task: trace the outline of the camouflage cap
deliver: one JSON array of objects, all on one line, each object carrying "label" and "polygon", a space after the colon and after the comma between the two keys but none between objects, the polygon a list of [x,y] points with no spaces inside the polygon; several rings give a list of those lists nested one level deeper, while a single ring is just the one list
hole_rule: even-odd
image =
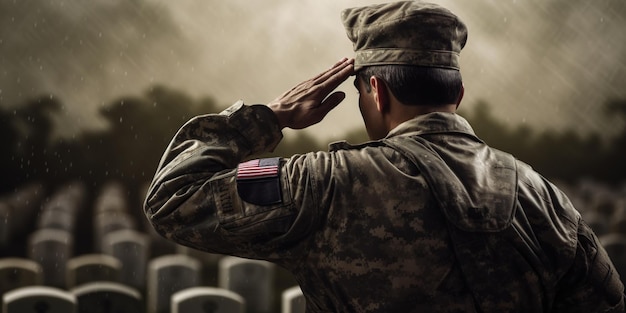
[{"label": "camouflage cap", "polygon": [[355,70],[372,65],[409,65],[446,68],[459,70],[459,54],[467,39],[467,29],[465,25],[457,16],[447,9],[435,4],[416,1],[401,1],[391,3],[345,9],[341,17],[349,39],[353,42],[355,53]]}]

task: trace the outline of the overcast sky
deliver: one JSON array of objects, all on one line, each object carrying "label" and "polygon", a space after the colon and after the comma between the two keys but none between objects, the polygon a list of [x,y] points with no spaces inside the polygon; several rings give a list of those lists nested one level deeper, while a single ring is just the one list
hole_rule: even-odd
[{"label": "overcast sky", "polygon": [[[259,1],[239,0],[217,1],[177,0],[0,0],[0,106],[12,107],[36,96],[53,95],[64,103],[65,134],[78,133],[81,129],[104,126],[97,118],[97,109],[124,95],[140,95],[153,85],[160,84],[178,89],[195,97],[212,96],[225,105],[242,98],[248,104],[268,102],[293,85],[317,73],[344,56],[352,56],[351,44],[346,37],[339,16],[343,8],[381,2],[348,0],[269,0]],[[514,125],[524,123],[539,129],[566,127],[583,131],[611,131],[619,126],[599,118],[601,105],[609,98],[626,98],[626,44],[623,33],[626,26],[626,0],[484,0],[462,1],[435,1],[450,8],[465,21],[469,29],[469,41],[461,55],[461,65],[466,87],[464,106],[470,109],[480,98],[491,104],[495,114]],[[338,140],[345,132],[362,126],[356,102],[356,93],[350,81],[339,88],[347,92],[348,98],[319,125],[309,130],[323,140]]]}]

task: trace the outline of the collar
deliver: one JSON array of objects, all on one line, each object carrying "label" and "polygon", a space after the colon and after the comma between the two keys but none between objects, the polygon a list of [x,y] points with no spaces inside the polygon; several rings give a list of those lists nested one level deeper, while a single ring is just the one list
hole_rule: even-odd
[{"label": "collar", "polygon": [[[472,138],[477,141],[481,141],[475,134],[468,121],[456,113],[438,112],[428,113],[429,114],[420,115],[412,119],[405,121],[389,132],[385,139],[403,136],[417,136],[429,134],[463,134]],[[329,145],[329,150],[334,151],[346,149],[357,148],[365,146],[380,145],[382,140],[377,140],[354,145],[344,141],[334,142]]]},{"label": "collar", "polygon": [[432,112],[434,113],[423,114],[402,123],[390,131],[386,138],[390,138],[398,136],[407,136],[431,134],[444,133],[462,133],[476,137],[473,129],[467,120],[456,113],[438,112]]}]

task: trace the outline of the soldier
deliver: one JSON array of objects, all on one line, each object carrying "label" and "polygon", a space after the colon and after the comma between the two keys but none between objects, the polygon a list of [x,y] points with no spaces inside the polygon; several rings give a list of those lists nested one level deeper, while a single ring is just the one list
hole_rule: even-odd
[{"label": "soldier", "polygon": [[[467,28],[455,14],[437,5],[413,1],[406,1],[344,10],[341,17],[356,54],[354,59],[343,59],[329,69],[291,89],[267,105],[245,106],[241,101],[222,112],[195,117],[182,127],[166,150],[147,195],[144,211],[158,232],[171,240],[200,250],[274,262],[292,271],[306,298],[307,312],[624,312],[624,289],[615,268],[593,233],[563,193],[528,166],[508,154],[489,147],[476,136],[467,121],[455,113],[464,93],[458,59],[467,38]],[[315,152],[284,158],[253,159],[255,155],[273,150],[282,137],[282,128],[302,129],[317,123],[345,97],[334,89],[353,74],[359,94],[359,106],[371,141],[356,146],[345,143],[332,144],[329,152]]]}]

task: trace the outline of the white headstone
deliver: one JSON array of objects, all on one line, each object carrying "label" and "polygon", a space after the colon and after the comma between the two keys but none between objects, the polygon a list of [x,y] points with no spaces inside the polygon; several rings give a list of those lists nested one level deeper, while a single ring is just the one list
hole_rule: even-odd
[{"label": "white headstone", "polygon": [[245,300],[239,295],[231,291],[219,288],[211,287],[195,287],[182,290],[173,294],[172,298],[171,313],[245,313]]},{"label": "white headstone", "polygon": [[302,289],[298,286],[294,286],[283,291],[282,295],[281,308],[281,313],[305,313],[306,309],[306,301],[303,294]]},{"label": "white headstone", "polygon": [[230,256],[226,256],[219,261],[218,268],[218,283],[219,287],[232,291],[240,295],[245,299],[249,312],[258,313],[263,313],[272,312],[272,308],[274,293],[273,287],[274,279],[274,264],[265,261],[253,260]]},{"label": "white headstone", "polygon": [[66,291],[52,287],[42,286],[33,286],[31,287],[25,287],[13,290],[8,292],[3,295],[3,313],[76,313],[76,299],[74,295]]},{"label": "white headstone", "polygon": [[56,229],[40,229],[31,234],[29,241],[29,258],[37,262],[42,266],[43,272],[43,284],[49,286],[61,288],[66,288],[66,263],[72,257],[73,249],[73,237],[69,232]]},{"label": "white headstone", "polygon": [[75,257],[67,261],[67,273],[66,282],[67,288],[72,288],[87,283],[104,281],[119,282],[121,273],[122,263],[116,258],[112,256],[104,254],[89,254]]},{"label": "white headstone", "polygon": [[187,288],[199,286],[201,274],[201,263],[197,260],[188,256],[182,255],[166,255],[151,260],[148,265],[147,290],[147,307],[148,313],[169,313],[171,305],[171,297],[174,293]]},{"label": "white headstone", "polygon": [[147,235],[135,230],[119,230],[108,234],[103,239],[103,253],[110,255],[121,261],[121,265],[120,282],[127,285],[142,291],[146,288],[146,276],[147,266],[149,259],[149,241]]},{"label": "white headstone", "polygon": [[7,291],[23,287],[39,285],[43,283],[43,271],[41,265],[33,260],[20,258],[0,258],[0,294],[7,292]]},{"label": "white headstone", "polygon": [[71,290],[71,292],[76,297],[77,303],[77,313],[141,313],[145,312],[144,303],[143,299],[139,291],[135,289],[119,283],[111,282],[94,282],[81,285]]}]

